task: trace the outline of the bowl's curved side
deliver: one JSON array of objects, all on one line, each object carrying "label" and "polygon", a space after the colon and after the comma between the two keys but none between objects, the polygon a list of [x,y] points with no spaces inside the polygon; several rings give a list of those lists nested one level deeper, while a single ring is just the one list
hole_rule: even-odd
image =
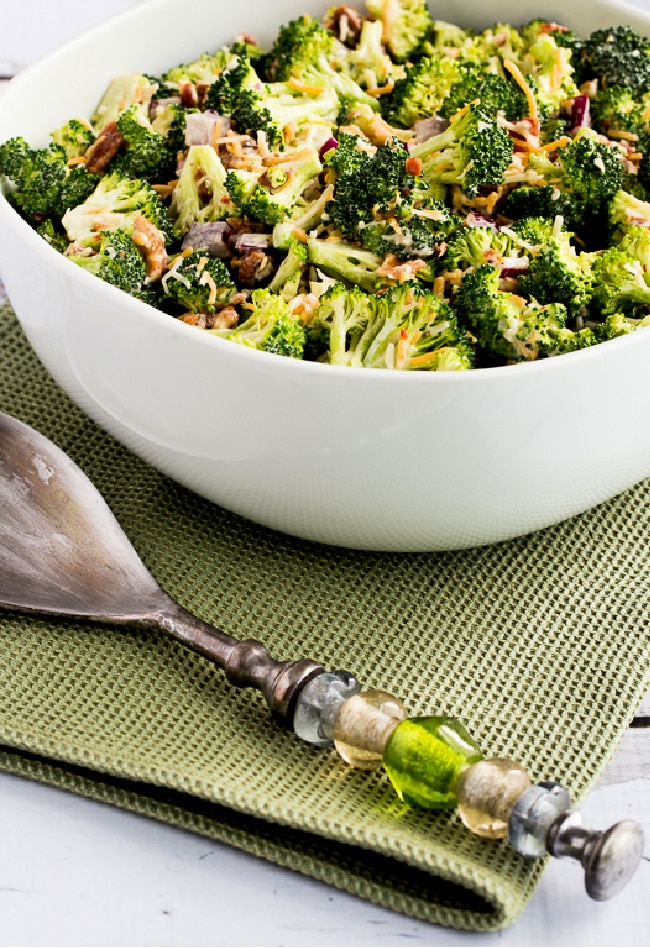
[{"label": "bowl's curved side", "polygon": [[[251,351],[190,328],[124,295],[71,264],[46,245],[0,197],[0,258],[9,295],[32,345],[55,379],[93,419],[157,468],[210,500],[267,526],[316,541],[366,549],[403,550],[453,549],[494,542],[552,524],[606,499],[650,474],[650,331],[538,364],[455,374],[403,374],[306,364]],[[112,20],[109,34],[97,29],[27,75],[0,107],[0,138],[19,133],[33,139],[46,130],[33,121],[31,106],[44,81],[61,96],[68,80],[72,51],[75,65],[101,55],[98,71],[108,78],[112,58],[103,50],[120,25]],[[204,47],[205,29],[193,36],[151,52],[149,38],[137,66],[152,70],[156,62],[173,63]],[[236,12],[243,18],[232,30],[222,23],[220,40],[249,26],[246,11],[262,9],[258,0],[250,0]],[[305,6],[292,1],[264,14],[278,24]],[[61,119],[79,111],[83,95],[72,93]],[[134,11],[172,8],[167,0]],[[193,9],[207,10],[206,0],[188,0]],[[134,57],[145,38],[129,39]],[[124,52],[120,68],[136,65]],[[131,12],[123,22],[142,24]],[[613,5],[597,0],[595,10]]]}]

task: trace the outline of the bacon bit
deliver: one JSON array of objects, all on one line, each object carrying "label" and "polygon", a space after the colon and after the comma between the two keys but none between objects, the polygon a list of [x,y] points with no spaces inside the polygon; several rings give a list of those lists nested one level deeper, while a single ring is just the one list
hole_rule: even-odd
[{"label": "bacon bit", "polygon": [[553,21],[545,23],[540,26],[540,32],[544,33],[557,32],[564,33],[568,32],[568,28]]},{"label": "bacon bit", "polygon": [[215,314],[211,321],[211,329],[230,329],[236,326],[239,320],[238,312],[231,306],[227,306]]},{"label": "bacon bit", "polygon": [[423,163],[421,158],[413,156],[409,156],[406,160],[405,167],[407,173],[416,177],[422,174]]},{"label": "bacon bit", "polygon": [[310,323],[319,305],[319,297],[313,292],[296,295],[288,304],[290,311],[301,317],[301,322],[306,323]]},{"label": "bacon bit", "polygon": [[406,282],[414,278],[419,271],[426,267],[425,261],[418,259],[414,259],[402,262],[401,263],[395,255],[389,255],[375,273],[379,276],[384,276],[398,282]]},{"label": "bacon bit", "polygon": [[186,80],[181,80],[178,84],[178,88],[182,106],[185,108],[197,108],[199,103],[198,95],[196,87],[193,82]]},{"label": "bacon bit", "polygon": [[290,87],[303,94],[313,96],[320,96],[324,91],[324,87],[315,86],[303,82],[297,78],[292,76],[287,82]]},{"label": "bacon bit", "polygon": [[187,312],[178,317],[181,321],[189,325],[197,325],[199,320],[200,314],[191,312]]},{"label": "bacon bit", "polygon": [[167,267],[168,260],[163,233],[149,221],[142,213],[135,218],[132,235],[133,240],[141,250],[146,263],[147,279],[151,282],[161,278]]},{"label": "bacon bit", "polygon": [[527,83],[519,68],[512,60],[504,59],[503,64],[504,68],[507,69],[525,94],[528,103],[529,111],[529,117],[539,122],[539,117],[536,99],[530,87]]}]

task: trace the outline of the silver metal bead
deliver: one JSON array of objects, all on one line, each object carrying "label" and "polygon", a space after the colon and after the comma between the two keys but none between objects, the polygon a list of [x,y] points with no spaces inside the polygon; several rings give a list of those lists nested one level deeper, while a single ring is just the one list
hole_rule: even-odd
[{"label": "silver metal bead", "polygon": [[361,685],[351,673],[342,670],[330,673],[324,672],[311,679],[300,692],[296,702],[293,721],[293,729],[298,737],[320,748],[330,747],[333,743],[334,731],[334,721],[341,705],[349,698],[361,691]]},{"label": "silver metal bead", "polygon": [[547,837],[550,828],[560,815],[570,810],[571,800],[569,791],[560,784],[553,782],[539,782],[526,790],[517,800],[510,814],[508,824],[508,840],[512,847],[519,853],[529,858],[538,858],[547,854]]}]

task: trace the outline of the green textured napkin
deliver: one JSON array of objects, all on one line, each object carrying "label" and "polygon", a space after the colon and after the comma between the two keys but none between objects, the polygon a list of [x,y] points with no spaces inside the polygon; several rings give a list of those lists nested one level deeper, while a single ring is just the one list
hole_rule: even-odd
[{"label": "green textured napkin", "polygon": [[[557,778],[579,799],[596,781],[649,685],[650,481],[587,514],[531,536],[494,547],[440,554],[373,554],[334,549],[296,540],[257,526],[204,501],[141,462],[85,418],[50,379],[22,335],[9,305],[0,308],[0,408],[35,426],[70,454],[96,483],[154,577],[183,606],[234,635],[261,639],[278,659],[312,656],[329,668],[350,668],[366,687],[382,687],[402,697],[411,714],[444,713],[461,718],[488,754],[512,756],[527,766],[535,780]],[[464,829],[455,815],[411,811],[400,803],[383,774],[349,770],[332,751],[316,751],[273,723],[258,693],[236,691],[208,661],[153,633],[0,613],[0,768],[156,818],[237,846],[405,914],[454,927],[487,931],[510,924],[522,911],[544,867],[519,857],[505,843],[480,840]]]}]

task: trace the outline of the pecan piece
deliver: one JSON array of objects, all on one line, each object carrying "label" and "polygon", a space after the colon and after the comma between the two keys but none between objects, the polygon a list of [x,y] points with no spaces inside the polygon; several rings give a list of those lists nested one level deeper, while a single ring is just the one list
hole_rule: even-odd
[{"label": "pecan piece", "polygon": [[163,233],[143,215],[139,214],[135,220],[133,230],[133,239],[142,252],[146,264],[147,274],[147,279],[151,282],[161,278],[165,271],[167,263],[167,255],[165,247]]},{"label": "pecan piece", "polygon": [[84,156],[84,162],[87,169],[90,173],[98,174],[102,172],[121,148],[125,141],[115,122],[108,123],[102,128],[94,142],[88,148]]},{"label": "pecan piece", "polygon": [[325,24],[325,28],[335,34],[341,42],[351,47],[355,47],[358,43],[364,18],[355,9],[342,5],[331,9]]}]

